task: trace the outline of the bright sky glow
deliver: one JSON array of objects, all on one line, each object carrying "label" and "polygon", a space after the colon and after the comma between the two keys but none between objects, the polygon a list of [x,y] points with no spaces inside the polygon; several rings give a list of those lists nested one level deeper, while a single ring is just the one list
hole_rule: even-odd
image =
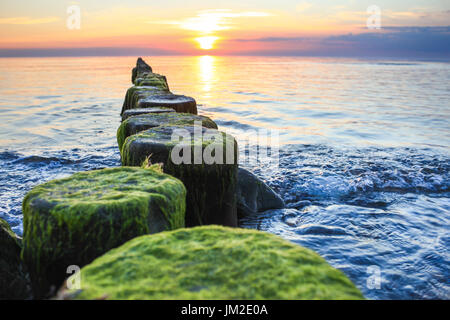
[{"label": "bright sky glow", "polygon": [[[448,50],[444,43],[450,36],[449,30],[436,28],[450,26],[450,0],[377,0],[376,5],[380,7],[382,28],[377,31],[367,29],[366,24],[368,17],[367,9],[374,2],[363,0],[321,0],[313,1],[291,0],[235,0],[221,1],[217,0],[201,1],[168,0],[163,2],[132,0],[125,2],[117,0],[78,1],[68,2],[54,0],[24,1],[2,0],[0,4],[0,50],[41,50],[66,49],[87,50],[91,48],[114,48],[122,50],[142,48],[154,54],[183,54],[196,55],[207,49],[212,54],[319,54],[347,52],[353,44],[348,41],[360,41],[356,48],[368,48],[368,44],[376,47],[369,33],[378,33],[377,41],[388,33],[396,33],[392,44],[413,43],[419,48],[425,46],[429,52],[430,45],[426,41],[432,39],[442,44],[431,50]],[[76,30],[68,30],[67,25],[67,8],[72,5],[80,6],[81,14],[81,28]],[[391,38],[386,37],[382,45],[389,42]],[[423,27],[414,30],[409,27]]]},{"label": "bright sky glow", "polygon": [[200,37],[195,39],[199,44],[201,49],[205,50],[209,50],[212,49],[215,42],[215,41],[220,38],[213,36],[208,36],[204,37]]}]

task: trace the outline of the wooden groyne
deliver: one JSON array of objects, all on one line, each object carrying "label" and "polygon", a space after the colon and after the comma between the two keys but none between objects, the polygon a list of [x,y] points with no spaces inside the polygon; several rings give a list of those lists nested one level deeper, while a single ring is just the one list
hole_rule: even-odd
[{"label": "wooden groyne", "polygon": [[[128,89],[121,112],[122,122],[117,131],[117,140],[121,155],[122,167],[80,172],[64,179],[53,180],[33,188],[23,200],[24,232],[23,241],[15,236],[4,221],[0,220],[0,251],[9,253],[7,257],[0,255],[0,267],[7,264],[11,267],[0,270],[0,284],[12,279],[16,285],[4,285],[0,291],[0,297],[28,298],[32,296],[36,299],[54,297],[59,287],[58,298],[69,299],[331,299],[362,299],[361,293],[341,272],[331,267],[315,253],[266,233],[237,228],[239,215],[252,214],[259,211],[283,207],[284,203],[278,195],[250,172],[238,168],[238,147],[235,138],[221,131],[212,119],[198,114],[196,102],[193,98],[172,93],[165,76],[154,73],[151,67],[140,58],[132,72],[132,87]],[[81,268],[82,279],[79,288],[69,288],[63,283],[72,267]]]},{"label": "wooden groyne", "polygon": [[[122,165],[127,166],[140,166],[148,158],[150,163],[161,163],[163,171],[181,180],[187,189],[186,208],[186,226],[193,226],[211,224],[216,224],[228,226],[237,226],[236,189],[238,161],[238,155],[237,144],[234,138],[217,130],[217,125],[209,118],[197,115],[197,109],[195,99],[185,96],[173,94],[169,91],[166,77],[152,72],[152,68],[139,58],[137,64],[132,73],[132,80],[134,84],[127,92],[122,110],[122,114],[128,110],[148,108],[172,108],[177,113],[149,113],[134,116],[125,120],[117,131],[118,142],[121,153]],[[177,130],[185,132],[183,154],[186,160],[181,163],[174,162],[173,151],[179,144],[173,143],[173,136]],[[204,153],[208,148],[224,154],[223,158],[210,164],[204,159]],[[202,138],[205,133],[217,137],[208,141]],[[233,157],[232,161],[226,158],[226,153],[230,153],[230,149]],[[194,136],[197,128],[200,137]],[[195,153],[199,159],[194,159]]]}]

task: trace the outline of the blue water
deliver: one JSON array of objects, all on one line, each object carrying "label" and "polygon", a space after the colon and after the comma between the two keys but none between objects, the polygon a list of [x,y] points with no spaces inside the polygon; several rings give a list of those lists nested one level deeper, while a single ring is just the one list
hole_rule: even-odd
[{"label": "blue water", "polygon": [[[349,59],[207,57],[157,57],[149,59],[156,72],[166,74],[172,91],[193,96],[198,101],[200,113],[212,117],[222,129],[235,135],[240,142],[249,139],[249,150],[261,143],[253,138],[257,129],[276,130],[279,134],[279,165],[266,161],[242,163],[273,187],[286,201],[287,209],[270,211],[243,219],[240,226],[268,231],[316,251],[332,265],[346,273],[369,299],[450,299],[450,234],[450,64],[407,61],[372,61]],[[22,234],[21,202],[26,192],[39,183],[80,171],[121,165],[114,135],[120,122],[119,114],[126,89],[130,86],[130,72],[135,57],[116,58],[48,58],[0,59],[0,180],[0,216],[8,221],[16,233]],[[379,286],[370,285],[375,269]],[[245,153],[241,142],[241,160]]]}]

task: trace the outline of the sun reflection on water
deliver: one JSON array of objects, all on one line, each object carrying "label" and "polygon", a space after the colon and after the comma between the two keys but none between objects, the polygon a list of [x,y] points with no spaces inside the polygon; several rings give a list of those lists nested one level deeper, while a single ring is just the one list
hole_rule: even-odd
[{"label": "sun reflection on water", "polygon": [[207,55],[198,57],[198,66],[200,77],[202,84],[202,91],[205,92],[205,97],[209,97],[209,94],[208,94],[211,90],[211,82],[213,81],[215,74],[215,62],[216,58],[212,56]]}]

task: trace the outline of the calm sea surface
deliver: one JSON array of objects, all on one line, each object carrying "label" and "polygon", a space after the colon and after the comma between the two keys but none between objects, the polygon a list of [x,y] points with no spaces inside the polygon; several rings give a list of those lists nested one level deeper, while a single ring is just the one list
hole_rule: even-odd
[{"label": "calm sea surface", "polygon": [[[261,128],[279,133],[279,165],[264,161],[244,164],[281,194],[288,205],[287,209],[270,211],[241,221],[241,226],[267,231],[314,250],[352,279],[369,299],[450,298],[450,64],[440,63],[377,61],[338,59],[238,57],[156,57],[147,59],[156,72],[167,75],[172,92],[193,96],[199,104],[199,113],[214,118],[221,128],[239,138],[250,137]],[[22,234],[21,198],[35,185],[79,171],[121,165],[115,135],[121,119],[119,115],[126,89],[131,85],[130,76],[136,57],[96,58],[42,58],[0,59],[0,217],[6,219],[17,234]],[[249,148],[254,148],[258,140],[252,139]]]}]

